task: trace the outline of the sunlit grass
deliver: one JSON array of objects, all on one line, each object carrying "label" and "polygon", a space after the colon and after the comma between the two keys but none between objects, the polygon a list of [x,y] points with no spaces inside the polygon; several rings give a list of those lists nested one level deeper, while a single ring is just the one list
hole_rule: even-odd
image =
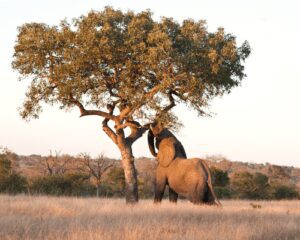
[{"label": "sunlit grass", "polygon": [[222,201],[224,208],[219,208],[207,206],[197,206],[185,201],[181,201],[176,206],[165,201],[160,205],[154,205],[151,200],[143,200],[136,206],[127,206],[123,199],[70,198],[60,197],[48,197],[12,196],[1,195],[0,200],[0,239],[122,239],[252,239],[300,239],[300,201]]}]

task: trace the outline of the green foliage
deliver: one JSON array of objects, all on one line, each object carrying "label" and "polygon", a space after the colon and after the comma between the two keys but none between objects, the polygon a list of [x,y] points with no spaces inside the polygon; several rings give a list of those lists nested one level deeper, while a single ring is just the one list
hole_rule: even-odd
[{"label": "green foliage", "polygon": [[231,180],[231,186],[234,192],[236,197],[242,198],[259,199],[264,199],[269,197],[269,189],[268,178],[266,175],[259,173],[255,173],[253,176],[251,173],[247,172],[240,172],[234,174]]},{"label": "green foliage", "polygon": [[43,177],[36,178],[31,184],[30,189],[33,194],[62,195],[75,196],[90,195],[95,194],[95,188],[88,181],[88,176],[81,174],[66,174],[64,175],[55,175]]},{"label": "green foliage", "polygon": [[252,194],[253,197],[259,199],[265,199],[270,197],[270,192],[269,180],[267,176],[261,173],[256,172],[253,177],[254,191]]},{"label": "green foliage", "polygon": [[299,198],[299,194],[296,190],[296,189],[290,186],[278,185],[280,186],[273,186],[272,192],[273,198],[278,199],[294,199]]},{"label": "green foliage", "polygon": [[154,20],[150,11],[144,11],[136,14],[130,11],[122,12],[107,6],[102,12],[92,11],[87,15],[75,19],[71,22],[63,21],[57,26],[51,26],[41,23],[27,23],[18,28],[18,35],[15,47],[14,58],[12,65],[14,69],[18,70],[22,77],[32,79],[21,114],[24,119],[37,118],[42,109],[42,101],[51,105],[58,103],[64,110],[74,106],[74,99],[82,104],[101,108],[116,100],[116,107],[122,110],[126,107],[132,109],[127,114],[138,119],[145,119],[152,118],[161,112],[169,112],[160,116],[170,121],[178,121],[169,111],[163,111],[170,101],[176,103],[182,102],[193,108],[201,115],[205,114],[204,109],[213,97],[229,93],[232,88],[239,85],[241,81],[245,76],[243,63],[250,53],[249,43],[244,42],[241,46],[237,46],[235,36],[225,33],[224,29],[220,28],[215,32],[208,32],[205,21],[184,20],[181,24],[170,18],[162,18],[160,22]]},{"label": "green foliage", "polygon": [[213,186],[217,186],[222,187],[227,186],[229,184],[229,180],[230,180],[228,176],[228,172],[222,170],[214,167],[211,167],[210,170],[212,176],[212,180]]},{"label": "green foliage", "polygon": [[27,183],[26,178],[14,172],[12,168],[12,164],[10,160],[8,158],[6,154],[0,154],[0,192],[3,192],[11,194],[15,194],[23,192],[27,191],[26,190]]},{"label": "green foliage", "polygon": [[211,167],[210,170],[212,178],[212,183],[214,187],[215,192],[218,198],[222,199],[226,198],[230,198],[232,195],[232,193],[228,185],[230,181],[230,179],[228,175],[228,172],[222,170],[214,167]]},{"label": "green foliage", "polygon": [[236,195],[241,198],[246,198],[250,196],[253,191],[253,185],[252,178],[253,178],[251,174],[247,172],[242,172],[238,173],[235,173],[231,179],[231,186]]},{"label": "green foliage", "polygon": [[0,179],[0,192],[2,192],[12,194],[22,193],[26,192],[27,187],[27,183],[26,178],[18,174],[14,173],[13,173],[1,178]]},{"label": "green foliage", "polygon": [[114,193],[115,196],[122,196],[124,195],[125,187],[125,178],[124,171],[122,168],[118,167],[112,167],[108,174],[105,182],[108,184]]},{"label": "green foliage", "polygon": [[115,192],[113,184],[109,184],[104,182],[103,184],[102,182],[100,186],[98,186],[98,196],[103,197],[118,197],[123,196],[119,193],[121,192]]},{"label": "green foliage", "polygon": [[216,194],[218,198],[223,199],[228,199],[232,197],[232,193],[229,187],[219,186],[215,186],[217,187],[214,187],[215,194]]},{"label": "green foliage", "polygon": [[152,198],[154,195],[154,187],[152,182],[148,181],[147,180],[147,179],[138,178],[138,183],[139,197],[142,198]]}]

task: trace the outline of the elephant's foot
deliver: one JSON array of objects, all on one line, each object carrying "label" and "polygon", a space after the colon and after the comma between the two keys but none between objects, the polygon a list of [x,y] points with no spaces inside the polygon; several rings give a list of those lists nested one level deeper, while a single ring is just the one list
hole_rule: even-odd
[{"label": "elephant's foot", "polygon": [[169,187],[169,202],[174,203],[172,204],[177,204],[178,196],[178,194],[173,190]]}]

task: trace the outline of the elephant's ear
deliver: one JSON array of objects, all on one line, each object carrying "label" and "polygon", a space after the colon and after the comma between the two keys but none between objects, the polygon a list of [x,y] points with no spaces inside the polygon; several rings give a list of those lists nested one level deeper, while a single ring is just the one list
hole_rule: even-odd
[{"label": "elephant's ear", "polygon": [[170,137],[166,139],[162,140],[160,144],[159,145],[159,150],[157,156],[159,163],[160,166],[164,167],[168,167],[169,165],[175,157],[175,144]]},{"label": "elephant's ear", "polygon": [[148,134],[148,146],[151,153],[155,158],[157,155],[157,153],[155,151],[154,141],[154,137],[153,133],[151,129],[149,129]]}]

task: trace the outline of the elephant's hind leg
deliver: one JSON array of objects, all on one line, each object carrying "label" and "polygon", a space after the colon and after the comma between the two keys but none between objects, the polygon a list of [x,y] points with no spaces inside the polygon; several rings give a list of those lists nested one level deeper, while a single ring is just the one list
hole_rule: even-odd
[{"label": "elephant's hind leg", "polygon": [[203,185],[201,184],[197,184],[194,191],[190,194],[189,199],[192,203],[197,204],[203,204],[205,196],[206,189],[203,189]]},{"label": "elephant's hind leg", "polygon": [[213,204],[215,203],[215,199],[212,193],[209,188],[208,186],[204,196],[204,202],[208,204]]},{"label": "elephant's hind leg", "polygon": [[178,195],[169,185],[169,201],[173,203],[177,203]]}]

